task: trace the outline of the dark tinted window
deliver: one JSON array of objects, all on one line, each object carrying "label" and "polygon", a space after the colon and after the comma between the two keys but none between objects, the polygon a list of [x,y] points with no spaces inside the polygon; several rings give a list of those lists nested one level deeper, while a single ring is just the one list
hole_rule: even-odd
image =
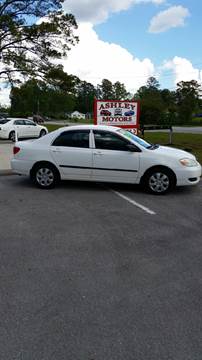
[{"label": "dark tinted window", "polygon": [[36,125],[33,121],[29,120],[25,120],[24,123],[25,121],[25,125],[33,126],[37,126]]},{"label": "dark tinted window", "polygon": [[10,120],[4,119],[0,119],[0,124],[4,124],[8,122]]},{"label": "dark tinted window", "polygon": [[96,148],[99,149],[115,150],[122,151],[128,151],[127,145],[129,144],[126,140],[115,134],[105,131],[99,131],[95,130],[94,132],[95,144]]},{"label": "dark tinted window", "polygon": [[52,145],[55,146],[75,147],[82,148],[89,148],[89,131],[87,130],[84,130],[80,131],[68,131],[64,132],[57,137],[54,141]]},{"label": "dark tinted window", "polygon": [[14,125],[25,125],[24,120],[16,120],[15,122],[14,120]]}]

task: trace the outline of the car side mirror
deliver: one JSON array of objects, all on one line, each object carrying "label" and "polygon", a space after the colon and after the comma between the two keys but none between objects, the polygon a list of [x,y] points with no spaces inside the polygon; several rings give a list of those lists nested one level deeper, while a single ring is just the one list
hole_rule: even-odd
[{"label": "car side mirror", "polygon": [[132,144],[127,144],[127,149],[132,152],[141,152],[141,150],[139,148]]}]

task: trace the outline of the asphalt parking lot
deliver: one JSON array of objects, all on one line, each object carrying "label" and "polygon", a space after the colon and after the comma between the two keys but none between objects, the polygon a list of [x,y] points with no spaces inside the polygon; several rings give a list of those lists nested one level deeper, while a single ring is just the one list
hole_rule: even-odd
[{"label": "asphalt parking lot", "polygon": [[201,360],[202,348],[201,336],[202,322],[202,226],[201,218],[202,204],[202,182],[197,187],[177,189],[167,196],[156,196],[145,194],[137,187],[122,185],[109,185],[72,182],[67,182],[50,191],[36,189],[25,177],[11,176],[0,176],[0,245],[1,267],[0,283],[1,293],[0,304],[1,334],[0,359],[5,360],[143,360]]}]

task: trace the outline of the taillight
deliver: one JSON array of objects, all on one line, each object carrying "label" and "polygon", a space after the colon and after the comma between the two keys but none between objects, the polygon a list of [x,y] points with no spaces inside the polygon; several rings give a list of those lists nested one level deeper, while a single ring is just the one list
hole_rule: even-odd
[{"label": "taillight", "polygon": [[20,147],[16,146],[14,146],[13,149],[13,153],[14,155],[18,153],[20,151]]}]

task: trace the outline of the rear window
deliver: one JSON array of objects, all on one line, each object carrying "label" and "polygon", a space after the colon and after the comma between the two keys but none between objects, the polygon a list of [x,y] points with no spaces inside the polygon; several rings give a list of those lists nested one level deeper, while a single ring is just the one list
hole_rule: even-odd
[{"label": "rear window", "polygon": [[54,141],[52,145],[55,146],[71,147],[84,148],[89,148],[89,130],[79,130],[77,131],[68,131],[64,132],[57,137]]},{"label": "rear window", "polygon": [[10,120],[6,119],[0,119],[0,124],[4,124],[8,122]]}]

